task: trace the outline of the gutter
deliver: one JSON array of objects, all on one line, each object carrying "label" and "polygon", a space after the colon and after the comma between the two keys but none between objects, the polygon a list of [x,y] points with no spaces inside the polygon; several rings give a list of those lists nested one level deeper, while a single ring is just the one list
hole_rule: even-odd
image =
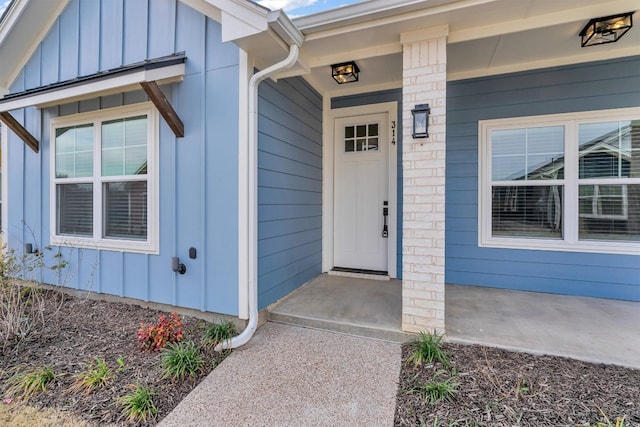
[{"label": "gutter", "polygon": [[247,145],[247,150],[238,151],[248,153],[248,191],[247,201],[248,211],[247,235],[248,261],[247,265],[248,289],[247,302],[249,309],[249,319],[246,327],[241,334],[216,346],[214,350],[218,351],[237,348],[249,342],[257,329],[258,323],[258,279],[257,270],[258,264],[257,241],[257,233],[258,209],[257,202],[258,184],[257,180],[258,134],[258,87],[262,81],[296,64],[299,54],[299,48],[303,45],[304,37],[282,10],[268,12],[267,19],[270,29],[285,43],[289,46],[289,52],[286,58],[255,74],[251,77],[248,87],[248,139],[239,143]]}]

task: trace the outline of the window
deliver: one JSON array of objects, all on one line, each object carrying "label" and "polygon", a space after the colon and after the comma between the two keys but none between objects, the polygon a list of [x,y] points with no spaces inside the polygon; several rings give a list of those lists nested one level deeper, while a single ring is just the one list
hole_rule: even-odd
[{"label": "window", "polygon": [[52,120],[52,226],[53,244],[144,252],[157,252],[157,211],[158,195],[156,191],[157,173],[157,116],[150,103],[63,117]]},{"label": "window", "polygon": [[369,124],[365,124],[345,126],[344,130],[345,140],[345,152],[351,152],[358,151],[356,152],[369,151],[378,151],[379,141],[378,143],[379,131],[379,127],[378,123],[373,123]]},{"label": "window", "polygon": [[479,125],[480,139],[480,157],[479,234],[481,246],[536,249],[625,253],[640,253],[640,108],[482,121]]}]

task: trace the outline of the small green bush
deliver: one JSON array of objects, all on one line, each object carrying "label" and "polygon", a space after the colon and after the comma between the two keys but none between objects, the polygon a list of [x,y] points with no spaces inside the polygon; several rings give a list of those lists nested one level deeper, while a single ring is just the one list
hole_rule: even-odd
[{"label": "small green bush", "polygon": [[214,323],[208,327],[203,336],[202,341],[203,346],[208,349],[214,349],[217,345],[228,341],[238,333],[235,324],[229,321],[224,321],[221,323]]},{"label": "small green bush", "polygon": [[443,381],[437,381],[438,374],[433,379],[423,386],[417,388],[430,404],[432,404],[439,400],[452,401],[457,391],[457,387],[461,384],[454,382],[455,376],[453,376]]},{"label": "small green bush", "polygon": [[55,379],[56,376],[53,370],[50,366],[39,366],[25,369],[25,370],[14,375],[5,382],[6,392],[9,396],[16,396],[28,401],[35,393],[46,391],[46,385]]},{"label": "small green bush", "polygon": [[187,376],[194,377],[203,369],[204,362],[199,349],[192,341],[177,343],[170,343],[163,351],[161,364],[163,371],[163,379],[170,378],[178,381]]},{"label": "small green bush", "polygon": [[445,334],[439,334],[436,330],[432,333],[421,332],[418,338],[414,339],[410,344],[412,349],[412,352],[408,358],[408,361],[413,362],[416,367],[421,365],[426,362],[440,362],[446,369],[450,366],[447,353],[441,348],[441,342]]},{"label": "small green bush", "polygon": [[122,406],[123,414],[127,416],[128,420],[133,422],[146,421],[148,418],[153,417],[159,412],[153,400],[155,392],[149,388],[138,384],[131,384],[129,387],[134,390],[130,393],[118,398],[118,403]]},{"label": "small green bush", "polygon": [[89,363],[85,364],[85,370],[74,375],[74,381],[72,385],[68,390],[72,392],[79,391],[83,391],[88,394],[96,389],[105,386],[113,377],[113,372],[106,363],[104,359],[96,357],[93,363]]}]

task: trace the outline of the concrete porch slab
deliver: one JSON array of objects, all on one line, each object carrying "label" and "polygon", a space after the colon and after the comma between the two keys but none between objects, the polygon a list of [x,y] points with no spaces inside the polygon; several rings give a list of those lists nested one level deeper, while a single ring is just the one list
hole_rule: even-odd
[{"label": "concrete porch slab", "polygon": [[527,292],[469,286],[447,285],[445,296],[446,305],[445,314],[447,336],[451,341],[482,344],[538,354],[547,354],[564,356],[590,362],[614,364],[640,369],[640,303],[605,299]]},{"label": "concrete porch slab", "polygon": [[344,333],[397,342],[406,341],[410,336],[401,332],[402,287],[400,280],[379,280],[322,274],[270,308],[269,321],[271,321]]},{"label": "concrete porch slab", "polygon": [[[445,285],[445,322],[448,339],[456,342],[481,344],[538,354],[559,355],[596,363],[607,363],[640,368],[640,303],[593,298],[526,292],[473,286]],[[268,318],[273,321],[399,342],[410,340],[414,335],[401,332],[402,286],[400,280],[382,281],[328,275],[324,274],[313,280],[273,306]]]}]

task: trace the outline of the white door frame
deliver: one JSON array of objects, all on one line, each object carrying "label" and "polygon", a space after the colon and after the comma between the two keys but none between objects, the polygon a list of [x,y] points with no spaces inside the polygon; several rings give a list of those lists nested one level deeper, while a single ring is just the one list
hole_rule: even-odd
[{"label": "white door frame", "polygon": [[334,266],[334,241],[333,237],[334,229],[334,134],[335,119],[379,113],[387,113],[389,117],[388,136],[388,196],[389,204],[388,227],[389,232],[388,243],[388,273],[390,278],[397,278],[397,162],[398,136],[400,125],[397,121],[397,102],[389,102],[350,107],[331,109],[329,96],[325,96],[323,108],[324,112],[323,131],[323,178],[322,231],[323,235],[322,244],[322,272],[329,272]]}]

